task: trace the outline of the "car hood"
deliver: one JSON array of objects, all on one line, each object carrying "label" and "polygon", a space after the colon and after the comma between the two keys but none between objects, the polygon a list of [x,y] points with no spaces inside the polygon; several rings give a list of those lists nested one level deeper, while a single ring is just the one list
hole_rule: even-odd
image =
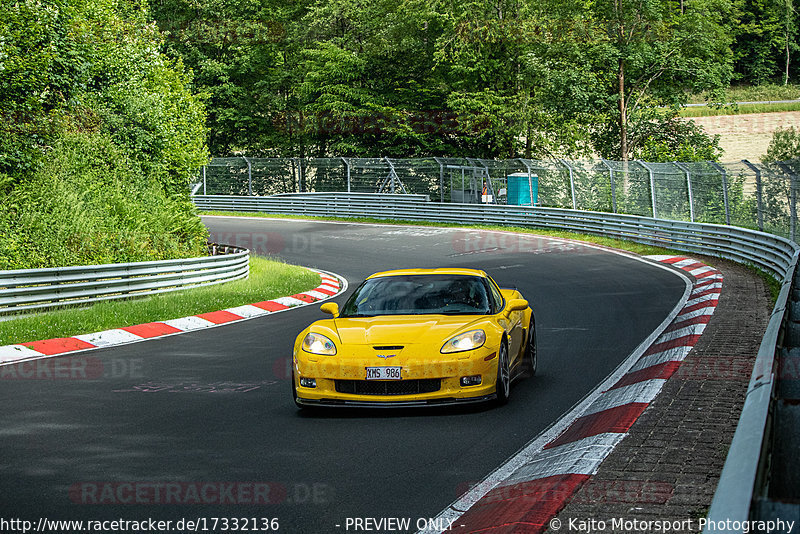
[{"label": "car hood", "polygon": [[364,318],[338,318],[334,321],[337,332],[341,341],[344,345],[374,345],[397,346],[415,344],[431,343],[440,345],[456,334],[473,326],[478,329],[478,323],[484,320],[485,316],[457,316],[426,315],[422,316],[384,316]]}]

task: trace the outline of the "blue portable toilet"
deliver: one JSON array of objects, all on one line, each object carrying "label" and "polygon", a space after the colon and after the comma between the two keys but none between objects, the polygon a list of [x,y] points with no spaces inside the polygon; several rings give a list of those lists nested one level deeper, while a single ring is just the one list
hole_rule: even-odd
[{"label": "blue portable toilet", "polygon": [[[538,205],[538,176],[532,174],[530,188],[528,182],[528,173],[514,173],[507,176],[508,193],[507,194],[507,203],[510,205]],[[531,202],[531,193],[533,196],[533,202]]]}]

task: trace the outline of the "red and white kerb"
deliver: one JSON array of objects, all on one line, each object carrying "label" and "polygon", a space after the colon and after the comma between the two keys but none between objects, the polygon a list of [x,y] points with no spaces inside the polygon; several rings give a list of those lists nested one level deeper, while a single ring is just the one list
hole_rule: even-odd
[{"label": "red and white kerb", "polygon": [[317,288],[306,292],[247,305],[175,319],[149,323],[64,338],[60,338],[30,342],[14,345],[0,346],[0,365],[35,359],[95,348],[107,347],[211,327],[309,304],[327,299],[343,291],[346,287],[337,276],[320,272],[321,282]]},{"label": "red and white kerb", "polygon": [[691,274],[695,279],[688,301],[673,321],[628,371],[611,387],[599,395],[566,429],[537,452],[521,461],[513,472],[474,503],[455,521],[450,532],[538,533],[548,529],[548,522],[562,510],[581,486],[595,474],[604,460],[625,436],[633,424],[659,393],[667,379],[671,377],[697,342],[715,310],[721,291],[724,276],[717,270],[696,260],[678,256],[649,256],[654,260],[670,264]]}]

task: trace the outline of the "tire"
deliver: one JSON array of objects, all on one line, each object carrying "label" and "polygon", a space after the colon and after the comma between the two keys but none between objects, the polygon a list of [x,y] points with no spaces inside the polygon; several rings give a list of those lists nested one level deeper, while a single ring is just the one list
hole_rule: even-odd
[{"label": "tire", "polygon": [[505,340],[502,341],[498,356],[498,366],[496,382],[496,404],[501,406],[507,404],[510,396],[511,378],[507,344]]},{"label": "tire", "polygon": [[525,377],[532,377],[536,375],[538,360],[538,354],[536,338],[535,320],[532,315],[530,322],[528,332],[528,337],[523,358],[523,370]]}]

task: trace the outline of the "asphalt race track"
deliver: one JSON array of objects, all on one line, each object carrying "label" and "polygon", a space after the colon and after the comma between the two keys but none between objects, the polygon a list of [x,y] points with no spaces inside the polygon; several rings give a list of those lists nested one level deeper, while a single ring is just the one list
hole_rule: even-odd
[{"label": "asphalt race track", "polygon": [[[539,375],[514,384],[509,405],[498,408],[298,412],[291,400],[287,361],[295,335],[308,323],[324,316],[316,305],[211,329],[61,358],[64,366],[82,370],[65,379],[34,379],[4,375],[0,383],[0,444],[0,518],[99,520],[129,519],[192,520],[206,518],[206,531],[213,532],[211,518],[278,518],[281,532],[346,532],[347,518],[411,517],[412,531],[418,518],[434,517],[472,483],[482,479],[588,393],[665,319],[685,290],[684,280],[664,269],[619,254],[557,240],[467,230],[380,226],[246,218],[205,218],[215,241],[252,247],[256,253],[269,253],[295,263],[335,272],[348,278],[351,289],[370,273],[391,268],[451,266],[484,268],[502,286],[517,286],[530,301],[538,319]],[[255,498],[270,504],[247,504]]]}]

